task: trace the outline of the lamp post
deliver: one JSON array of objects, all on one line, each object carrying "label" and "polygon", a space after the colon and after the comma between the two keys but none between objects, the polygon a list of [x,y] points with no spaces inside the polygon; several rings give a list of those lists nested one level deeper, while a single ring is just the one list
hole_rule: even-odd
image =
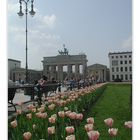
[{"label": "lamp post", "polygon": [[28,33],[27,26],[27,18],[28,12],[29,12],[31,16],[34,16],[35,15],[35,11],[33,9],[33,4],[34,0],[31,0],[31,11],[28,11],[28,6],[28,2],[30,2],[30,0],[19,0],[20,6],[20,11],[16,14],[18,14],[20,18],[21,17],[25,14],[22,12],[22,3],[25,3],[25,7],[26,21],[26,31],[25,29],[26,33],[26,65],[25,70],[26,68],[25,76],[26,74],[25,81],[27,84],[29,82],[28,79],[29,81],[28,76],[28,65],[27,52],[28,48],[27,43],[27,31]]}]

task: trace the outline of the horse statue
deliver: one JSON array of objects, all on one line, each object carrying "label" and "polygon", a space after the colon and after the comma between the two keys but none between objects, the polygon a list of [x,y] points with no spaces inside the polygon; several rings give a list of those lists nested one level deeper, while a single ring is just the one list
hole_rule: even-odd
[{"label": "horse statue", "polygon": [[58,53],[61,55],[68,55],[68,51],[66,47],[65,49],[65,45],[63,45],[64,49],[63,51],[61,50],[60,52],[58,49]]}]

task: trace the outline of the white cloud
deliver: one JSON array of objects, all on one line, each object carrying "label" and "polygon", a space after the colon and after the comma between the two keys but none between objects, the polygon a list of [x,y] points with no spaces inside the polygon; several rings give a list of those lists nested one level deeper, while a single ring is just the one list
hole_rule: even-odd
[{"label": "white cloud", "polygon": [[123,41],[122,46],[122,48],[127,49],[132,49],[132,37],[130,35],[130,37]]}]

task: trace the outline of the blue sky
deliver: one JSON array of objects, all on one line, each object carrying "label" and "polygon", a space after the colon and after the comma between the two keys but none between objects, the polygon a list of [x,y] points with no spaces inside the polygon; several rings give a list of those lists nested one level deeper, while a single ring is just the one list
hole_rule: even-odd
[{"label": "blue sky", "polygon": [[[96,63],[103,64],[109,66],[108,54],[109,52],[128,51],[132,51],[132,7],[131,0],[35,0],[34,6],[36,13],[34,17],[28,16],[28,67],[31,69],[42,69],[42,65],[41,60],[43,60],[43,57],[52,56],[58,55],[58,50],[63,49],[63,44],[65,44],[71,55],[76,54],[83,53],[87,54],[88,64],[89,65]],[[8,23],[7,21],[8,37],[8,58],[20,60],[22,64],[22,67],[25,67],[25,15],[20,19],[17,14],[19,10],[19,5],[18,0],[8,0],[7,13]],[[30,11],[30,2],[28,5]],[[23,4],[23,10],[25,7]]]}]

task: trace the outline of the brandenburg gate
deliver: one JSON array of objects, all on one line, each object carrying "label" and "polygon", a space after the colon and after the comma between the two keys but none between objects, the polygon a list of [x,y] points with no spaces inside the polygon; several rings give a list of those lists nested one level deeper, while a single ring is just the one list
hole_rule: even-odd
[{"label": "brandenburg gate", "polygon": [[[44,57],[43,62],[42,60],[43,66],[43,74],[46,75],[50,80],[53,76],[56,80],[62,81],[66,78],[70,79],[72,77],[77,79],[80,78],[86,78],[87,72],[87,61],[88,61],[85,54],[74,55],[70,55],[69,56],[68,51],[64,46],[64,51],[58,51],[59,53],[59,55],[50,57]],[[64,66],[67,69],[65,73],[64,71]]]}]

